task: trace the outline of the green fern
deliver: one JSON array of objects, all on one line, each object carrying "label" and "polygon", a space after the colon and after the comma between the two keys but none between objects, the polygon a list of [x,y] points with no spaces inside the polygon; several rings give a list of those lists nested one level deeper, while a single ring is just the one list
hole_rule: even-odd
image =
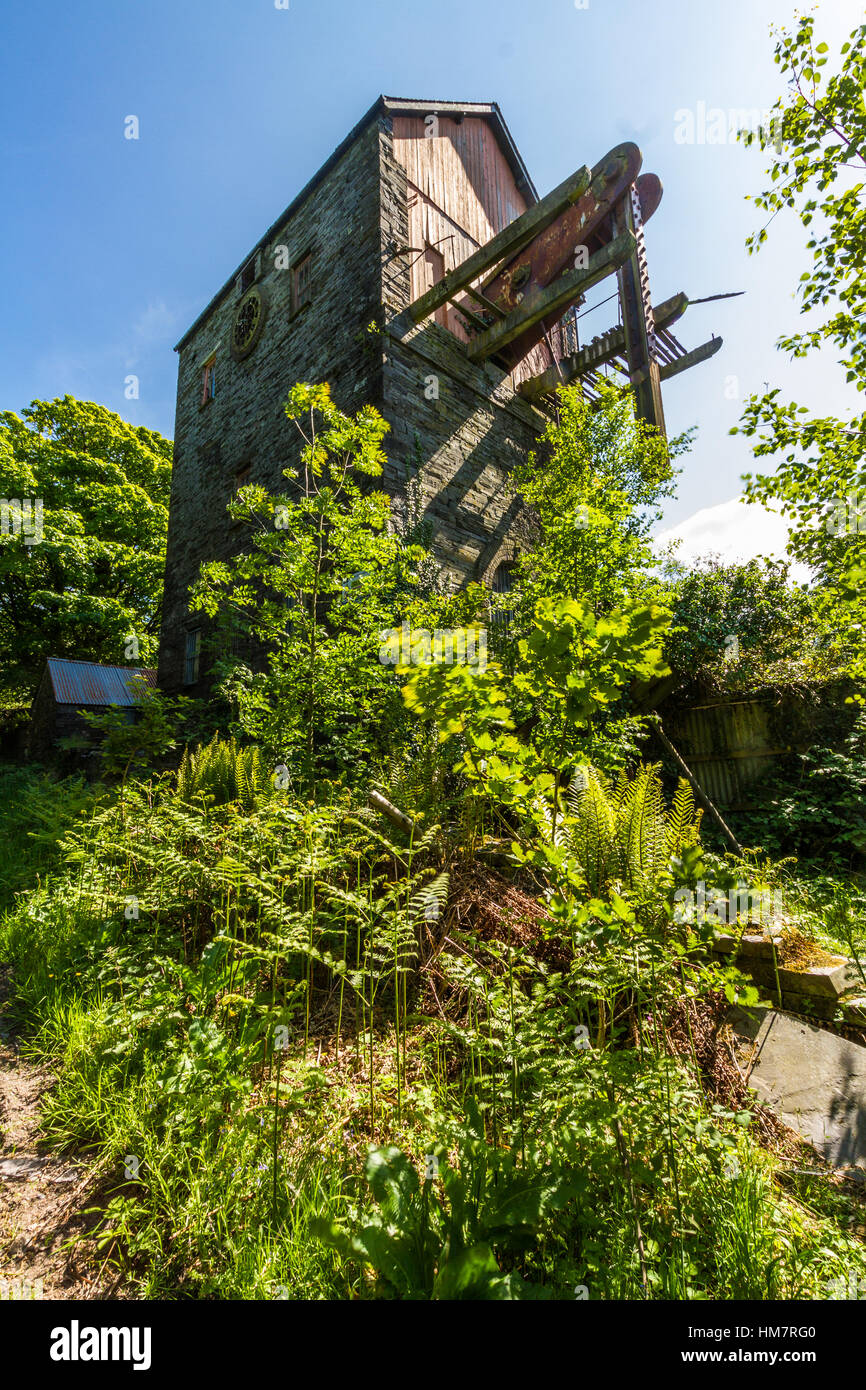
[{"label": "green fern", "polygon": [[259,748],[255,746],[240,748],[234,738],[222,741],[216,734],[210,744],[185,750],[177,773],[176,786],[179,800],[188,803],[203,799],[216,806],[238,801],[246,812],[250,812],[273,792],[273,783]]},{"label": "green fern", "polygon": [[669,811],[666,806],[658,765],[642,765],[631,778],[623,771],[613,787],[594,767],[580,769],[581,775],[573,779],[568,796],[569,811],[562,833],[584,872],[590,893],[598,895],[615,882],[641,894],[668,868],[671,858],[698,839],[701,817],[688,784],[681,779]]}]

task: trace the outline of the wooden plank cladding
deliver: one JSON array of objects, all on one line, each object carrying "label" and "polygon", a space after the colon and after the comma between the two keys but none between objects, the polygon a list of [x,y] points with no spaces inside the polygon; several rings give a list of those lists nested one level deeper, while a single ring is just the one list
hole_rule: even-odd
[{"label": "wooden plank cladding", "polygon": [[[527,209],[528,203],[517,187],[516,180],[489,124],[478,116],[458,119],[432,112],[428,116],[396,115],[393,120],[394,156],[406,171],[410,246],[417,249],[410,258],[411,299],[416,300],[430,290],[429,263],[423,249],[431,247],[442,255],[446,275],[469,257]],[[452,306],[446,305],[436,319],[463,342],[470,338],[463,320]]]},{"label": "wooden plank cladding", "polygon": [[447,216],[477,248],[488,241],[527,209],[530,204],[517,187],[516,179],[489,123],[478,117],[456,118],[435,114],[436,126],[432,125],[429,117],[396,115],[393,119],[394,156],[405,167],[408,183],[419,193],[421,202]]},{"label": "wooden plank cladding", "polygon": [[[393,120],[393,155],[406,171],[409,224],[411,316],[416,323],[430,313],[462,343],[472,339],[464,315],[446,300],[484,274],[489,258],[468,279],[462,276],[459,285],[447,281],[459,265],[472,270],[471,258],[484,248],[486,252],[514,221],[535,205],[520,190],[514,173],[490,123],[480,116],[455,117],[436,113],[435,108],[427,115],[394,115]],[[515,367],[515,384],[550,367],[551,356],[543,344],[532,349]],[[589,170],[584,170],[550,195],[564,208],[588,184]],[[429,247],[443,259],[442,290],[431,284]],[[516,248],[503,243],[503,257]],[[534,235],[530,226],[525,239]]]}]

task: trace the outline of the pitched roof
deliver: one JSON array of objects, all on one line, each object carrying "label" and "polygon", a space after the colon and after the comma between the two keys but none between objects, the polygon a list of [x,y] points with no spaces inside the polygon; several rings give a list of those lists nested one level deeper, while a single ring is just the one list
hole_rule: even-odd
[{"label": "pitched roof", "polygon": [[454,116],[460,115],[483,118],[489,122],[520,189],[530,206],[538,201],[538,194],[505,122],[497,103],[468,103],[395,98],[381,95],[287,207],[258,240],[225,283],[197,317],[175,346],[175,351],[180,351],[195,331],[225,294],[230,291],[242,269],[261,248],[266,246],[287,220],[323,180],[331,169],[372,120],[380,114],[426,115],[432,113]]},{"label": "pitched roof", "polygon": [[48,657],[47,668],[56,703],[80,706],[104,706],[109,705],[132,706],[140,701],[135,677],[143,677],[149,687],[156,688],[156,670],[149,668],[136,668],[100,665],[96,663]]}]

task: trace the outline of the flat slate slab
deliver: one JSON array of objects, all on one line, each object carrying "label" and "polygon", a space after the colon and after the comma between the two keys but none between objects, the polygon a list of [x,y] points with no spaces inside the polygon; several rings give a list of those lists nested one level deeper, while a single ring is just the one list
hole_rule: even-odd
[{"label": "flat slate slab", "polygon": [[866,1047],[778,1010],[734,1008],[728,1016],[738,1040],[735,1050],[738,1062],[759,1100],[811,1143],[834,1166],[866,1166]]}]

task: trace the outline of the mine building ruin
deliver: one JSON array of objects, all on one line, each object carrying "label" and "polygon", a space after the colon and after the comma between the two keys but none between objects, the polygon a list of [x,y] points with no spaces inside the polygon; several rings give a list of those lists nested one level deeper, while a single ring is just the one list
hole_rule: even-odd
[{"label": "mine building ruin", "polygon": [[[329,382],[336,405],[348,413],[372,403],[390,423],[384,486],[398,515],[412,483],[444,574],[454,588],[476,579],[501,591],[514,556],[524,508],[508,482],[513,462],[532,448],[549,417],[557,385],[573,381],[592,399],[601,375],[611,374],[634,392],[636,414],[664,431],[661,383],[719,350],[720,337],[688,352],[670,330],[689,305],[685,293],[652,300],[643,228],[660,203],[659,177],[641,170],[641,151],[631,142],[616,146],[591,167],[582,166],[541,199],[496,104],[416,101],[381,97],[267,231],[180,340],[174,460],[158,684],[169,691],[204,688],[203,617],[189,611],[188,592],[204,560],[227,559],[242,548],[243,534],[225,510],[237,487],[253,482],[279,492],[298,445],[281,407],[294,382]],[[588,332],[583,307],[596,286],[610,299],[594,307]]]}]

